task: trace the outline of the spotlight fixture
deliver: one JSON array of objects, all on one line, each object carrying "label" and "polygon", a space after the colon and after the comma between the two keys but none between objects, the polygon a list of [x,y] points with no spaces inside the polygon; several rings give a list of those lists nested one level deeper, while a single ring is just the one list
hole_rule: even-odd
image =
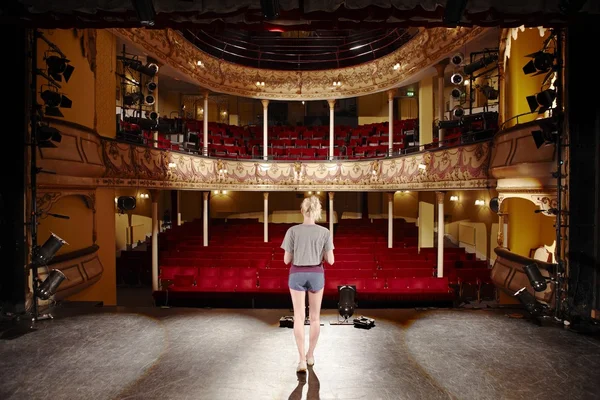
[{"label": "spotlight fixture", "polygon": [[485,67],[497,61],[498,59],[498,54],[488,54],[475,61],[472,63],[465,66],[463,70],[466,75],[472,75],[476,71]]},{"label": "spotlight fixture", "polygon": [[529,96],[528,95],[526,99],[529,106],[531,112],[533,112],[539,108],[539,113],[541,114],[551,108],[553,103],[556,98],[556,91],[552,89],[547,89],[535,95]]},{"label": "spotlight fixture", "polygon": [[459,73],[454,73],[451,77],[451,81],[454,85],[458,85],[462,83],[463,83],[464,79],[462,75]]},{"label": "spotlight fixture", "polygon": [[514,294],[517,299],[525,308],[532,316],[536,317],[540,316],[543,312],[545,308],[543,304],[538,302],[532,294],[528,291],[526,287],[523,287]]},{"label": "spotlight fixture", "polygon": [[68,244],[67,242],[59,237],[55,234],[51,232],[51,235],[42,246],[38,248],[33,257],[32,262],[37,265],[45,265],[51,260],[64,244]]},{"label": "spotlight fixture", "polygon": [[132,210],[136,208],[136,198],[132,196],[119,196],[117,200],[117,206],[120,211],[128,211]]},{"label": "spotlight fixture", "polygon": [[536,263],[524,266],[523,269],[528,278],[531,285],[533,289],[537,292],[542,292],[547,289],[547,285],[546,278],[542,274]]},{"label": "spotlight fixture", "polygon": [[155,97],[152,95],[147,95],[145,98],[145,103],[148,105],[153,105],[155,102]]},{"label": "spotlight fixture", "polygon": [[459,100],[463,93],[461,89],[457,88],[453,88],[451,91],[450,96],[451,94],[452,99],[457,100]]},{"label": "spotlight fixture", "polygon": [[129,58],[121,56],[116,57],[123,62],[123,65],[150,77],[154,77],[158,72],[159,68],[157,64],[150,62],[145,65],[144,66],[140,60]]},{"label": "spotlight fixture", "polygon": [[45,114],[50,116],[65,117],[59,109],[60,108],[72,108],[72,101],[64,95],[55,91],[47,89],[49,90],[45,90],[41,93],[41,97],[45,104]]},{"label": "spotlight fixture", "polygon": [[464,57],[463,53],[456,53],[450,60],[451,63],[455,66],[459,66],[463,63],[464,59]]},{"label": "spotlight fixture", "polygon": [[63,272],[57,269],[52,269],[49,274],[47,278],[38,286],[35,293],[37,297],[43,300],[48,300],[53,296],[60,285],[66,278]]},{"label": "spotlight fixture", "polygon": [[557,135],[557,128],[555,124],[550,123],[548,124],[540,124],[540,129],[538,130],[532,131],[532,136],[534,140],[535,144],[538,149],[543,146],[556,143]]},{"label": "spotlight fixture", "polygon": [[41,148],[55,148],[58,146],[53,142],[60,143],[62,139],[62,136],[58,129],[51,127],[47,125],[43,125],[36,128],[37,146]]},{"label": "spotlight fixture", "polygon": [[487,84],[479,89],[488,100],[497,100],[499,95],[499,93],[497,89],[495,89],[488,84]]},{"label": "spotlight fixture", "polygon": [[452,111],[452,116],[456,118],[462,118],[464,115],[464,109],[460,106],[458,105],[454,107]]},{"label": "spotlight fixture", "polygon": [[151,120],[156,121],[157,121],[158,117],[158,113],[154,111],[152,111],[149,116]]},{"label": "spotlight fixture", "polygon": [[137,104],[144,101],[144,95],[138,92],[133,92],[135,93],[130,93],[126,94],[123,98],[124,105],[129,106],[131,106]]},{"label": "spotlight fixture", "polygon": [[146,86],[148,90],[148,91],[152,92],[156,90],[157,86],[157,84],[156,83],[151,81],[152,82],[148,82]]},{"label": "spotlight fixture", "polygon": [[549,72],[554,67],[554,63],[555,55],[541,51],[534,53],[525,56],[532,58],[523,68],[523,72],[527,75],[534,74],[531,76],[534,76]]},{"label": "spotlight fixture", "polygon": [[48,69],[48,73],[55,81],[62,82],[62,78],[64,77],[65,82],[68,82],[74,70],[73,66],[68,63],[71,61],[63,57],[59,57],[54,55],[45,59]]}]

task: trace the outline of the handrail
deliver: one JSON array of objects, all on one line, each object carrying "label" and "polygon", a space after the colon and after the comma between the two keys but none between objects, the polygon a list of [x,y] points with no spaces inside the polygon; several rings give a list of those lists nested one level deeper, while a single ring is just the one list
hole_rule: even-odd
[{"label": "handrail", "polygon": [[502,123],[499,130],[502,131],[507,123],[515,119],[516,119],[516,124],[519,124],[519,122],[518,118],[524,116],[530,115],[533,114],[537,114],[538,112],[537,110],[533,110],[535,111],[519,114],[508,119]]}]

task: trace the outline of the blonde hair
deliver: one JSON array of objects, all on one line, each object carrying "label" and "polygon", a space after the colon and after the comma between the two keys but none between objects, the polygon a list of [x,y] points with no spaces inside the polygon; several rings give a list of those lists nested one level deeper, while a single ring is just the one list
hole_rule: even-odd
[{"label": "blonde hair", "polygon": [[322,207],[319,198],[313,195],[304,199],[302,203],[301,208],[302,214],[316,221],[320,219],[321,215]]}]

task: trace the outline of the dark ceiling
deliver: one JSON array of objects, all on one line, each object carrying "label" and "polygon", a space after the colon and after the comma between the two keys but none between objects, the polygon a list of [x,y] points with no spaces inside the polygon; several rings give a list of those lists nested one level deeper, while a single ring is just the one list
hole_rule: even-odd
[{"label": "dark ceiling", "polygon": [[286,31],[344,30],[373,29],[406,27],[465,26],[541,26],[562,25],[600,15],[600,2],[596,0],[554,0],[534,1],[480,0],[476,1],[458,0],[238,0],[32,0],[3,0],[0,6],[0,22],[23,21],[33,26],[45,28],[88,28],[131,27],[150,25],[156,28],[195,29],[218,31],[229,29],[260,31],[279,29]]}]

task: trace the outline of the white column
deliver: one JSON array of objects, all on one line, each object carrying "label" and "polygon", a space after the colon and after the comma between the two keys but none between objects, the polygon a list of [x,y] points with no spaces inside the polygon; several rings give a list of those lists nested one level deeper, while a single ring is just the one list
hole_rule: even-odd
[{"label": "white column", "polygon": [[388,248],[392,248],[393,246],[393,208],[394,194],[393,192],[391,193],[387,193],[388,199]]},{"label": "white column", "polygon": [[208,202],[209,192],[203,192],[203,246],[206,247],[208,246]]},{"label": "white column", "polygon": [[158,148],[158,131],[153,131],[153,146],[154,148]]},{"label": "white column", "polygon": [[437,239],[438,245],[437,257],[438,261],[437,266],[437,277],[443,277],[444,251],[444,232],[445,228],[444,221],[444,204],[445,192],[436,192],[436,197],[438,208],[438,225],[437,229],[438,237]]},{"label": "white column", "polygon": [[392,156],[393,152],[393,137],[394,133],[393,128],[393,113],[394,97],[396,90],[392,89],[388,91],[388,129],[389,140],[388,147],[388,155]]},{"label": "white column", "polygon": [[334,155],[334,117],[335,99],[330,99],[332,100],[328,100],[328,102],[330,110],[330,118],[329,143],[329,159],[333,161]]},{"label": "white column", "polygon": [[335,193],[334,192],[330,192],[328,193],[329,197],[329,229],[332,236],[333,236],[334,228],[334,197]]},{"label": "white column", "polygon": [[264,204],[264,243],[268,242],[268,197],[269,193],[267,192],[263,192]]},{"label": "white column", "polygon": [[266,160],[268,159],[268,110],[269,100],[265,99],[261,100],[263,107],[263,159]]},{"label": "white column", "polygon": [[154,291],[158,290],[158,233],[159,229],[158,216],[158,191],[151,191],[152,201],[152,255],[151,253],[152,261],[152,290]]},{"label": "white column", "polygon": [[208,91],[204,93],[203,121],[203,154],[204,156],[208,156],[208,103],[208,98],[209,94]]},{"label": "white column", "polygon": [[[444,118],[444,104],[445,106],[444,97],[444,73],[445,69],[450,60],[446,59],[441,62],[435,66],[437,73],[437,96],[436,100],[437,104],[437,117],[438,121],[442,121]],[[440,147],[443,145],[442,142],[444,138],[444,129],[439,129],[438,142]]]},{"label": "white column", "polygon": [[181,226],[181,216],[180,199],[180,195],[181,191],[177,190],[176,195],[176,199],[177,217],[177,226]]}]

